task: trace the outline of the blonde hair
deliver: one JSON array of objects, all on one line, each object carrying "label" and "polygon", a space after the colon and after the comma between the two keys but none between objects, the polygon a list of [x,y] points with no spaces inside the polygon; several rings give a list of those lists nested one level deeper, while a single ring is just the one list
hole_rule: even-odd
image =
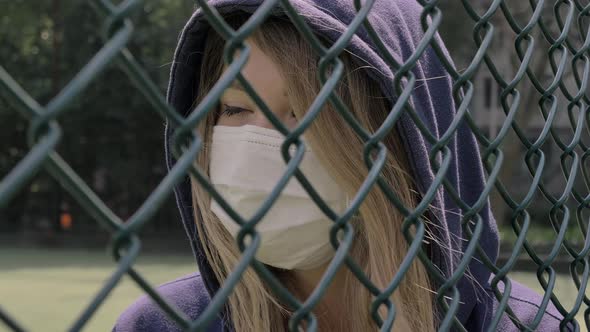
[{"label": "blonde hair", "polygon": [[[349,254],[374,284],[381,289],[387,288],[409,248],[400,228],[404,217],[375,184],[359,208],[358,215],[351,223],[355,231],[354,241]],[[288,101],[297,118],[302,118],[320,89],[320,84],[317,79],[317,56],[308,44],[288,21],[274,18],[265,22],[250,36],[260,49],[277,63],[288,86]],[[363,141],[328,102],[305,133],[307,142],[325,167],[350,197],[354,197],[368,173],[363,157]],[[236,331],[284,331],[291,313],[250,266],[230,295],[227,305]],[[198,229],[198,234],[206,256],[219,282],[223,282],[239,261],[241,254],[234,239],[210,210],[210,195],[191,176],[191,182],[194,213]],[[395,322],[395,330],[435,331],[434,297],[426,269],[418,259],[414,260],[402,281],[391,297],[398,313]],[[371,80],[360,66],[354,64],[350,54],[340,56],[345,66],[345,74],[336,91],[357,121],[369,132],[374,132],[386,117],[389,111],[388,104],[375,81]],[[383,141],[389,152],[387,161],[381,172],[381,177],[392,189],[406,207],[411,208],[417,205],[417,197],[406,154],[396,130],[392,130]],[[374,297],[348,269],[344,267],[346,285],[342,292],[342,299],[355,299],[355,301],[344,301],[346,313],[352,323],[346,329],[353,331],[367,331],[379,329],[370,314],[370,306]],[[224,42],[212,29],[207,37],[195,103],[200,102],[222,74],[223,64],[221,58]],[[216,121],[216,112],[211,111],[195,130],[203,137],[206,148],[211,140],[212,128]],[[209,152],[204,147],[195,163],[208,174]],[[288,273],[271,269],[289,288]],[[231,24],[240,23],[244,18],[230,19]],[[384,319],[385,308],[378,311]],[[298,289],[289,289],[295,295]]]}]

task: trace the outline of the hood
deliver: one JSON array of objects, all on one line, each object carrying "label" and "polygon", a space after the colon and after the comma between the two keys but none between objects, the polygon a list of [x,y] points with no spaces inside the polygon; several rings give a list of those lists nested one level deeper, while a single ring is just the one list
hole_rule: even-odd
[{"label": "hood", "polygon": [[[470,241],[460,225],[463,213],[453,198],[455,194],[468,206],[474,205],[480,198],[484,189],[485,180],[480,156],[475,138],[465,121],[461,121],[447,146],[445,156],[449,161],[446,179],[455,192],[450,191],[441,186],[435,193],[431,202],[434,207],[434,222],[439,225],[433,229],[440,243],[431,243],[430,259],[449,278],[456,270]],[[443,136],[452,123],[457,113],[455,103],[452,97],[452,81],[432,47],[427,46],[412,70],[417,80],[410,101],[418,117],[433,137],[439,138]],[[182,31],[174,57],[168,89],[167,100],[183,118],[191,111],[204,44],[208,25],[201,10],[197,9]],[[395,60],[401,64],[413,56],[424,35],[420,19],[422,8],[415,0],[377,0],[369,16],[370,21]],[[352,0],[293,0],[292,5],[316,33],[332,41],[340,37],[354,17],[356,11]],[[397,123],[419,191],[423,194],[432,189],[436,174],[430,165],[429,154],[433,147],[406,110]],[[188,176],[175,186],[174,192],[181,217],[207,290],[212,297],[218,291],[219,285],[203,252],[193,217],[190,184]],[[456,318],[465,325],[477,303],[481,286],[488,286],[491,273],[478,257],[473,258],[465,257],[470,275],[461,275],[456,285],[460,295],[460,304]],[[384,94],[393,104],[397,98],[394,94],[393,73],[376,51],[376,47],[364,29],[359,29],[346,49],[365,60],[376,69],[369,73],[380,85]],[[483,227],[481,235],[477,241],[490,260],[495,263],[498,252],[498,231],[486,197],[486,203],[478,213]],[[213,0],[208,3],[223,15],[237,11],[254,12],[264,0]],[[169,121],[165,129],[166,161],[169,171],[176,161],[172,153],[172,136],[175,129]],[[442,46],[442,51],[450,63],[446,50]],[[435,35],[436,40],[443,45],[439,37]]]}]

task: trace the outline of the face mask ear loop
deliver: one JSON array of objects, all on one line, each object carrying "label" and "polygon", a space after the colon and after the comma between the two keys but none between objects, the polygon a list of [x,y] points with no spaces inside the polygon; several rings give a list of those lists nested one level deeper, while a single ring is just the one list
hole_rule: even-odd
[{"label": "face mask ear loop", "polygon": [[[344,202],[345,200],[345,205],[344,210],[346,210],[350,207],[352,199],[348,193],[347,194],[346,192]],[[339,242],[343,241],[344,236],[343,232],[339,232],[338,231],[337,236]],[[356,212],[353,216],[354,219],[358,214],[358,212]]]},{"label": "face mask ear loop", "polygon": [[351,198],[349,194],[347,192],[345,195],[345,208],[348,209],[346,208],[350,207],[351,203]]}]

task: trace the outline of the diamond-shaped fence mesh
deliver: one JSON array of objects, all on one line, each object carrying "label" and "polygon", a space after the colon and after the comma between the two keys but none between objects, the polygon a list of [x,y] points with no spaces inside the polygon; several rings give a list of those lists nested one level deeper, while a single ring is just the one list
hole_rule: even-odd
[{"label": "diamond-shaped fence mesh", "polygon": [[[357,15],[343,35],[330,46],[322,44],[288,0],[266,0],[238,31],[232,29],[205,0],[196,1],[211,26],[227,41],[224,56],[229,65],[223,82],[185,119],[176,112],[127,47],[134,30],[130,15],[142,0],[124,1],[117,5],[105,0],[92,0],[93,6],[104,19],[102,28],[103,46],[59,93],[45,105],[38,104],[11,76],[10,71],[0,65],[0,92],[12,108],[28,121],[28,153],[0,181],[0,209],[5,208],[39,171],[45,170],[63,186],[86,212],[112,234],[112,250],[117,268],[69,329],[76,331],[82,329],[125,274],[129,275],[179,326],[192,331],[205,330],[221,309],[245,269],[250,265],[279,297],[295,310],[289,326],[294,331],[305,322],[311,330],[317,327],[309,303],[316,303],[322,292],[314,292],[306,303],[301,303],[253,256],[260,239],[255,223],[244,220],[238,241],[242,254],[241,261],[197,321],[189,321],[185,315],[167,303],[134,267],[142,243],[138,233],[150,220],[173,191],[173,186],[190,173],[217,199],[221,199],[204,174],[192,164],[202,147],[202,140],[192,131],[216,105],[223,90],[237,78],[254,100],[259,100],[254,89],[240,74],[247,52],[232,60],[235,52],[249,47],[243,42],[268,16],[275,6],[281,6],[292,22],[320,56],[319,77],[323,87],[306,119],[290,132],[274,117],[271,111],[261,106],[267,118],[288,135],[283,150],[284,158],[290,159],[283,180],[294,177],[305,184],[305,179],[298,169],[304,147],[299,139],[324,104],[330,102],[365,143],[364,157],[369,176],[344,217],[335,217],[332,243],[340,249],[335,261],[325,273],[324,286],[340,266],[346,265],[374,296],[371,311],[382,331],[390,330],[395,318],[395,310],[390,299],[409,265],[403,265],[389,287],[380,290],[345,253],[353,241],[349,220],[373,186],[379,186],[406,217],[401,229],[409,245],[408,260],[419,259],[439,286],[435,301],[444,311],[438,330],[464,329],[456,318],[459,300],[456,284],[475,255],[496,275],[490,283],[500,304],[488,330],[495,330],[501,315],[508,314],[516,326],[524,330],[537,329],[548,303],[553,303],[563,316],[562,329],[582,311],[587,326],[590,319],[590,301],[586,292],[590,270],[590,245],[587,210],[590,206],[588,148],[583,138],[590,125],[589,107],[590,99],[590,3],[578,0],[520,2],[521,9],[527,13],[524,24],[503,0],[490,1],[485,7],[462,1],[462,9],[474,23],[472,44],[475,48],[464,69],[459,70],[448,60],[436,36],[444,13],[435,1],[418,1],[423,7],[421,22],[424,34],[413,55],[401,64],[391,57],[367,18],[375,1],[354,1]],[[62,139],[60,120],[68,117],[68,105],[92,83],[107,66],[118,66],[158,114],[175,128],[173,150],[178,162],[129,219],[124,221],[106,205],[55,150]],[[370,134],[351,117],[342,103],[332,92],[340,78],[342,62],[338,58],[355,32],[362,27],[367,31],[385,61],[395,74],[396,101],[392,113],[375,134]],[[430,165],[438,176],[415,210],[406,209],[379,175],[388,153],[381,142],[398,120],[398,112],[408,112],[432,147]],[[469,244],[452,276],[443,276],[417,244],[423,242],[425,224],[421,216],[439,187],[444,187],[463,211],[462,226]],[[453,81],[453,97],[457,108],[456,115],[446,132],[437,137],[431,134],[409,102],[410,96],[417,83],[411,70],[427,47],[433,47]],[[446,148],[460,124],[466,122],[479,142],[488,180],[480,198],[472,206],[464,203],[445,176],[450,156]],[[516,239],[510,255],[501,266],[493,263],[480,247],[482,221],[478,214],[494,188],[509,208],[509,217]],[[523,251],[536,266],[537,276],[545,291],[539,312],[530,325],[523,324],[512,312],[507,300],[509,287],[506,274],[514,268],[518,257]],[[495,135],[488,135],[472,115],[474,90],[485,81],[476,81],[476,71],[485,69],[500,88],[498,102],[503,113]],[[524,158],[531,180],[521,200],[510,195],[510,183],[502,183],[498,175],[505,158],[503,149],[510,134],[527,149]],[[526,239],[530,224],[530,203],[539,194],[552,204],[548,222],[555,230],[555,239],[546,255],[540,255]],[[567,253],[571,279],[578,291],[573,308],[566,309],[554,293],[556,273],[552,265],[563,247]],[[520,115],[524,92],[518,85],[526,81],[538,97],[535,102],[544,119],[540,132],[533,140],[525,131]],[[558,148],[563,184],[556,195],[542,180],[546,153],[540,146],[552,139]],[[508,77],[499,70],[498,53],[492,51],[492,38],[503,30],[513,35],[515,74]],[[565,141],[556,128],[555,117],[560,113],[567,113],[570,137]],[[539,48],[550,69],[540,78],[531,64]],[[0,307],[0,319],[11,331],[25,330],[8,312]],[[566,230],[574,224],[584,240],[582,245],[568,241]],[[331,210],[307,185],[314,202],[324,211]],[[384,320],[375,313],[383,305],[389,309]],[[288,152],[290,145],[298,147],[292,160]],[[270,209],[271,198],[260,209]],[[497,285],[501,282],[507,285],[503,292]]]}]

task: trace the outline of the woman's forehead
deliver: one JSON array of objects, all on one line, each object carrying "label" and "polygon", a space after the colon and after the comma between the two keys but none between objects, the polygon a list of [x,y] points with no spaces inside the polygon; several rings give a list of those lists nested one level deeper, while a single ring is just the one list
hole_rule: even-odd
[{"label": "woman's forehead", "polygon": [[[247,38],[246,42],[250,47],[250,53],[245,65],[241,68],[241,73],[244,77],[256,91],[259,95],[277,95],[284,96],[286,90],[285,81],[281,73],[281,68],[272,58],[265,54],[252,38]],[[223,68],[224,73],[230,67],[224,63]],[[237,50],[234,59],[237,59],[240,54]],[[235,89],[239,87],[239,85],[235,84],[231,87]]]}]

